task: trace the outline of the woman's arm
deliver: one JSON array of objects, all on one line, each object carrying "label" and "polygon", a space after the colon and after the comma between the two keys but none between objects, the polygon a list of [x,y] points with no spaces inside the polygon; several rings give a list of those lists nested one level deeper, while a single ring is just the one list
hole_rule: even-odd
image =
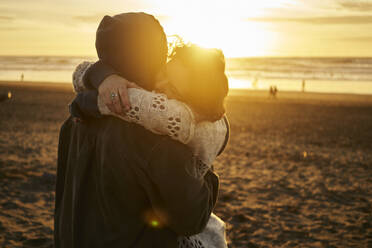
[{"label": "woman's arm", "polygon": [[88,88],[98,90],[105,80],[107,78],[112,75],[118,75],[118,73],[110,66],[106,64],[103,61],[99,60],[96,62],[91,64],[88,69],[84,74],[84,78],[83,78],[85,86]]},{"label": "woman's arm", "polygon": [[[126,111],[128,111],[130,107],[130,103],[128,99],[127,88],[139,88],[136,84],[129,81],[119,76],[110,66],[106,65],[101,61],[97,61],[96,63],[88,62],[83,62],[77,66],[73,74],[73,85],[76,92],[81,92],[87,89],[97,91],[104,101],[106,105],[113,113],[118,114],[124,115]],[[113,98],[110,96],[114,94],[118,96]]]},{"label": "woman's arm", "polygon": [[118,73],[113,69],[109,66],[103,63],[103,62],[99,60],[96,62],[91,62],[85,61],[79,64],[76,68],[73,74],[73,85],[76,92],[79,92],[85,89],[98,90],[101,85],[105,80],[107,78],[112,75],[117,75]]},{"label": "woman's arm", "polygon": [[[104,80],[98,91],[98,95],[95,94],[96,90],[90,90],[84,82],[85,75],[89,72],[94,64],[87,62],[83,62],[78,66],[73,74],[73,81],[74,89],[78,94],[70,106],[70,111],[73,116],[84,118],[97,118],[103,115],[111,115],[128,122],[133,122],[138,124],[155,133],[160,134],[167,135],[178,141],[185,144],[189,142],[193,135],[195,125],[194,116],[191,110],[184,104],[175,100],[170,100],[163,94],[159,94],[152,92],[146,91],[140,88],[133,83],[127,81],[118,86],[125,88],[127,97],[126,101],[131,103],[131,105],[126,113],[122,114],[112,110],[112,104],[107,103],[107,95],[111,92],[115,92],[116,88],[120,82],[117,75],[111,75]],[[113,100],[118,100],[124,94],[118,94]]]},{"label": "woman's arm", "polygon": [[195,176],[200,177],[204,176],[211,167],[217,156],[222,152],[226,145],[229,134],[229,127],[226,117],[214,122],[202,122],[196,123],[193,112],[187,105],[177,100],[169,99],[165,95],[147,91],[143,89],[129,89],[128,92],[129,99],[132,104],[131,109],[123,116],[112,113],[105,105],[98,95],[98,104],[100,113],[104,115],[112,115],[128,122],[134,122],[144,127],[154,133],[170,136],[173,139],[185,144],[190,147],[193,153],[200,161],[200,165],[197,171],[195,171]]},{"label": "woman's arm", "polygon": [[[74,74],[74,87],[77,92],[80,92],[71,105],[75,107],[70,109],[72,113],[79,113],[79,117],[84,116],[96,117],[100,115],[111,115],[128,122],[134,122],[157,134],[167,135],[180,142],[188,145],[205,166],[198,171],[199,176],[205,175],[206,172],[211,166],[216,157],[221,151],[226,143],[229,131],[228,125],[224,119],[213,123],[209,122],[203,122],[196,124],[192,111],[183,103],[176,100],[170,100],[164,95],[146,91],[142,89],[128,89],[126,93],[128,97],[127,101],[133,103],[126,113],[121,114],[113,110],[113,105],[107,102],[107,95],[114,90],[121,77],[114,75],[109,76],[100,87],[104,88],[103,92],[99,93],[97,98],[94,98],[92,92],[86,89],[84,82],[84,77],[90,69],[93,64],[88,62],[84,62],[78,66]],[[118,77],[111,80],[112,77]]]},{"label": "woman's arm", "polygon": [[187,105],[174,99],[168,99],[166,95],[147,91],[143,89],[131,88],[128,91],[128,96],[132,106],[131,106],[129,111],[124,115],[118,115],[110,111],[110,110],[104,103],[102,97],[98,96],[97,101],[99,112],[104,115],[111,115],[128,122],[132,122],[140,125],[152,132],[158,134],[170,136],[173,139],[185,144],[189,143],[194,135],[195,121],[193,113]]}]

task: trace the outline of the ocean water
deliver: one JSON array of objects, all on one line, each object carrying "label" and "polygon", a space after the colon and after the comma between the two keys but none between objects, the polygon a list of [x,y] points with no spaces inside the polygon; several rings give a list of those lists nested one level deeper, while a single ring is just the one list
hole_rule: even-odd
[{"label": "ocean water", "polygon": [[69,57],[35,56],[27,56],[23,57],[19,56],[0,56],[0,80],[20,81],[22,73],[24,76],[24,81],[53,82],[60,82],[71,83],[72,79],[72,73],[78,64],[84,61],[94,61],[97,59],[93,57]]},{"label": "ocean water", "polygon": [[275,85],[279,90],[288,91],[300,91],[304,90],[308,92],[360,94],[372,94],[372,58],[237,58],[227,60],[227,70],[230,80],[230,86],[234,88],[267,89]]},{"label": "ocean water", "polygon": [[[275,85],[281,91],[299,91],[333,93],[372,94],[372,58],[231,58],[226,60],[226,72],[229,78],[229,83],[231,88],[242,88],[264,90],[268,90],[270,86]],[[0,56],[0,80],[20,81],[23,73],[23,81],[30,81],[61,82],[71,83],[72,73],[75,67],[82,61],[95,61],[96,57],[63,57],[41,56],[29,56],[25,57],[17,56]]]}]

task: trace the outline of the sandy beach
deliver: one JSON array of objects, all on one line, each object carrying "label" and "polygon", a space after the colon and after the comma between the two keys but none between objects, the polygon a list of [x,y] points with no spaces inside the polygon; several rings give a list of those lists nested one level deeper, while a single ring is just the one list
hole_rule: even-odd
[{"label": "sandy beach", "polygon": [[[213,165],[220,177],[220,196],[214,212],[227,223],[227,235],[230,247],[248,248],[253,247],[372,247],[372,96],[360,95],[343,95],[279,92],[277,99],[268,99],[268,92],[233,90],[227,100],[227,112],[231,125],[231,138],[227,149]],[[68,115],[68,104],[74,95],[70,84],[0,82],[0,93],[12,92],[12,99],[0,103],[0,247],[53,247],[54,189],[59,128]]]}]

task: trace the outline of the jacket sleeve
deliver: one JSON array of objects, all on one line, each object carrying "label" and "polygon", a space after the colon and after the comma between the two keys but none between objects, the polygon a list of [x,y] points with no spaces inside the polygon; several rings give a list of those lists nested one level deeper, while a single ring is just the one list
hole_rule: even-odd
[{"label": "jacket sleeve", "polygon": [[83,79],[84,86],[89,89],[93,89],[97,90],[103,81],[109,76],[114,74],[118,74],[112,67],[106,64],[103,61],[99,60],[93,64],[86,70],[82,79]]},{"label": "jacket sleeve", "polygon": [[95,118],[101,118],[102,116],[98,108],[97,101],[98,94],[96,90],[84,90],[86,91],[79,92],[70,104],[69,109],[71,116],[76,117],[80,119]]},{"label": "jacket sleeve", "polygon": [[153,150],[151,154],[146,172],[149,176],[147,181],[144,186],[155,212],[162,222],[168,226],[179,235],[190,236],[201,232],[207,224],[211,213],[216,203],[219,183],[218,178],[213,172],[209,171],[204,177],[198,178],[193,172],[199,164],[191,152],[185,145],[170,139],[171,138],[164,137]]},{"label": "jacket sleeve", "polygon": [[110,66],[106,65],[101,61],[98,61],[95,63],[85,61],[79,64],[75,69],[73,73],[73,85],[74,89],[77,94],[75,98],[71,103],[69,107],[71,115],[75,117],[82,118],[98,118],[102,117],[97,104],[98,88],[105,78],[111,75],[116,73]]},{"label": "jacket sleeve", "polygon": [[69,106],[70,114],[75,117],[82,118],[80,119],[89,118],[98,118],[102,117],[97,104],[98,88],[105,78],[111,75],[116,73],[110,66],[106,65],[101,61],[98,61],[95,63],[85,61],[79,64],[75,69],[73,73],[73,85],[75,92],[78,94]]},{"label": "jacket sleeve", "polygon": [[[203,177],[197,177],[194,172],[200,164],[186,145],[173,140],[169,137],[156,135],[140,127],[128,130],[122,122],[112,117],[101,119],[105,124],[105,128],[98,137],[97,144],[103,144],[98,146],[97,154],[99,163],[102,186],[106,191],[111,187],[113,192],[126,192],[129,196],[128,187],[131,181],[135,181],[135,187],[140,187],[147,199],[152,211],[159,222],[159,226],[163,226],[170,229],[179,235],[188,236],[200,233],[206,225],[216,203],[219,184],[218,176],[209,170]],[[133,187],[130,192],[137,191]],[[127,201],[124,196],[122,201]]]}]

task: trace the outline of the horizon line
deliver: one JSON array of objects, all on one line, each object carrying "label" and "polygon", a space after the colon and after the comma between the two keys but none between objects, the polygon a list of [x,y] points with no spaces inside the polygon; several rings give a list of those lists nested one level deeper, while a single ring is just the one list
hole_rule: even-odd
[{"label": "horizon line", "polygon": [[[361,56],[343,55],[323,56],[313,56],[309,55],[305,56],[297,55],[291,55],[287,56],[281,55],[270,55],[266,56],[230,56],[232,57],[225,56],[226,59],[230,59],[255,58],[294,58],[292,59],[301,58],[310,58],[308,59],[315,58],[322,58],[326,59],[339,58],[357,58],[368,59],[368,58],[372,59],[372,55],[368,56]],[[7,54],[0,54],[0,57],[47,57],[76,58],[82,58],[86,57],[98,59],[98,57],[94,55],[45,55],[39,54],[41,55],[27,55]]]}]

